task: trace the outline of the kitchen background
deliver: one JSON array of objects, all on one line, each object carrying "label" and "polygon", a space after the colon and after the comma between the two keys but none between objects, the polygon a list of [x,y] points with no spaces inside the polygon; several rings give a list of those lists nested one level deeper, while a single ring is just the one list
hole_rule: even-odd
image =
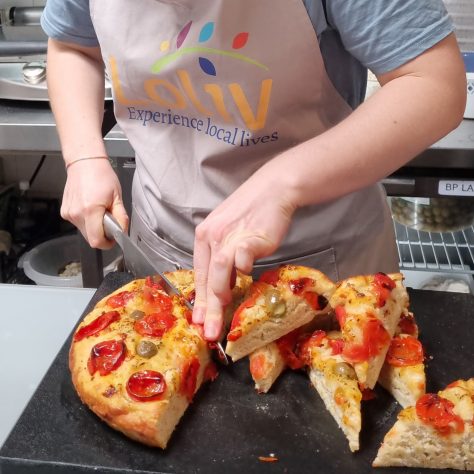
[{"label": "kitchen background", "polygon": [[[0,1],[0,283],[35,283],[62,286],[83,286],[83,278],[71,269],[71,275],[58,276],[70,262],[81,261],[84,269],[84,286],[95,287],[100,280],[102,266],[109,270],[117,267],[117,253],[109,252],[100,265],[101,255],[86,248],[75,234],[74,229],[59,217],[60,200],[66,177],[53,120],[46,100],[44,51],[46,39],[38,23],[44,0]],[[458,129],[384,181],[393,210],[402,269],[407,276],[408,284],[415,287],[427,286],[458,291],[473,291],[474,255],[474,186],[474,150],[474,117],[466,109],[466,118]],[[129,203],[129,191],[134,168],[133,152],[119,129],[115,127],[106,136],[107,148],[123,186],[125,201]],[[466,53],[474,50],[474,0],[444,0],[455,23],[461,48]],[[462,182],[456,197],[440,198],[441,187],[454,186],[456,182]],[[375,77],[369,74],[367,94],[373,93],[379,87]],[[474,76],[469,96],[474,103]],[[111,102],[106,100],[106,108],[110,113]]]}]

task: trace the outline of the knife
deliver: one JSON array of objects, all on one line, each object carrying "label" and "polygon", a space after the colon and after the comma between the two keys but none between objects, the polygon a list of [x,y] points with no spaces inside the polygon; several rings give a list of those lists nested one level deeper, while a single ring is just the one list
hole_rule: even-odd
[{"label": "knife", "polygon": [[[163,287],[168,294],[182,296],[179,291],[163,273],[156,268],[145,253],[135,244],[123,230],[120,225],[110,213],[106,212],[103,219],[104,232],[107,239],[113,240],[121,247],[126,265],[127,269],[136,277],[153,276],[155,281]],[[212,342],[212,346],[216,349],[219,361],[225,365],[229,364],[227,356],[220,342]],[[192,311],[194,306],[184,297],[182,299],[187,307]]]}]

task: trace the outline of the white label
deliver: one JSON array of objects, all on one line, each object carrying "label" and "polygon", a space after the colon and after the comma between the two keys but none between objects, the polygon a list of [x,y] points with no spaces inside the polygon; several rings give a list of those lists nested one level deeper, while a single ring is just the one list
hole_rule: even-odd
[{"label": "white label", "polygon": [[464,196],[474,196],[474,181],[462,181],[440,180],[438,187],[438,193],[441,195]]}]

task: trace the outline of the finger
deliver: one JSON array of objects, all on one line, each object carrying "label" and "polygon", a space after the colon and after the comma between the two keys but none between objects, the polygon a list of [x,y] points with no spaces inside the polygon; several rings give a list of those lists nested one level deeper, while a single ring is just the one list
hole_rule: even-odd
[{"label": "finger", "polygon": [[103,218],[105,213],[105,207],[98,206],[89,212],[85,217],[85,226],[86,238],[92,248],[97,248],[105,250],[113,247],[114,242],[109,240],[105,237],[103,222]]},{"label": "finger", "polygon": [[201,234],[199,228],[197,228],[194,246],[194,258],[193,262],[194,270],[195,299],[193,311],[193,323],[198,324],[203,324],[206,312],[207,288],[209,264],[211,255],[210,249],[207,242]]},{"label": "finger", "polygon": [[221,304],[218,298],[210,292],[209,292],[207,296],[207,307],[205,319],[204,324],[204,335],[205,339],[210,341],[214,341],[218,340],[222,331],[223,323],[223,309]]},{"label": "finger", "polygon": [[244,244],[240,244],[236,249],[235,258],[235,267],[242,272],[249,275],[252,271],[254,262],[254,256],[253,252],[249,250],[248,245]]},{"label": "finger", "polygon": [[211,256],[211,261],[209,266],[208,285],[208,289],[219,301],[221,306],[223,306],[230,302],[232,296],[231,293],[231,276],[234,266],[234,256],[230,249],[228,249],[227,253],[223,250],[214,250]]},{"label": "finger", "polygon": [[129,218],[122,201],[119,197],[114,202],[111,209],[111,213],[116,220],[124,231],[126,233],[128,232]]}]

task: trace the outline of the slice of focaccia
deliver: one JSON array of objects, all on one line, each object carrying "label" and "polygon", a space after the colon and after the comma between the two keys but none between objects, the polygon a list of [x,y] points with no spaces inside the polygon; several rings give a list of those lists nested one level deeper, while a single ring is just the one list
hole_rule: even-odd
[{"label": "slice of focaccia", "polygon": [[394,337],[391,342],[387,355],[380,373],[378,381],[398,402],[403,407],[413,406],[416,402],[426,391],[426,381],[424,361],[424,353],[422,345],[417,337],[418,333],[418,329],[412,313],[407,312],[401,318]]},{"label": "slice of focaccia", "polygon": [[282,355],[276,342],[272,342],[258,349],[249,355],[249,367],[251,375],[255,383],[255,389],[260,393],[267,393],[275,381],[286,368],[286,362]]},{"label": "slice of focaccia", "polygon": [[423,468],[474,470],[474,378],[467,380],[458,380],[436,394],[428,393],[419,398],[416,405],[403,409],[398,416],[398,420],[386,435],[373,463],[373,467],[392,466],[401,466]]},{"label": "slice of focaccia", "polygon": [[247,355],[273,341],[308,323],[318,315],[326,314],[329,310],[328,301],[335,288],[335,284],[322,273],[309,267],[286,265],[274,270],[263,273],[258,280],[251,285],[248,297],[243,302],[235,312],[227,338],[226,352],[235,361]]},{"label": "slice of focaccia", "polygon": [[359,435],[361,428],[361,406],[362,394],[359,388],[357,377],[354,368],[346,362],[341,355],[343,344],[341,332],[334,331],[327,333],[318,329],[303,345],[301,349],[301,356],[308,366],[310,380],[320,395],[326,407],[348,439],[350,450],[354,452],[359,449]]},{"label": "slice of focaccia", "polygon": [[409,300],[407,292],[403,285],[403,277],[401,273],[387,275],[380,273],[373,275],[357,276],[349,278],[338,283],[337,288],[330,299],[330,305],[334,309],[339,322],[344,342],[342,357],[354,367],[361,386],[372,389],[377,380],[391,341],[403,312],[407,309]]}]

